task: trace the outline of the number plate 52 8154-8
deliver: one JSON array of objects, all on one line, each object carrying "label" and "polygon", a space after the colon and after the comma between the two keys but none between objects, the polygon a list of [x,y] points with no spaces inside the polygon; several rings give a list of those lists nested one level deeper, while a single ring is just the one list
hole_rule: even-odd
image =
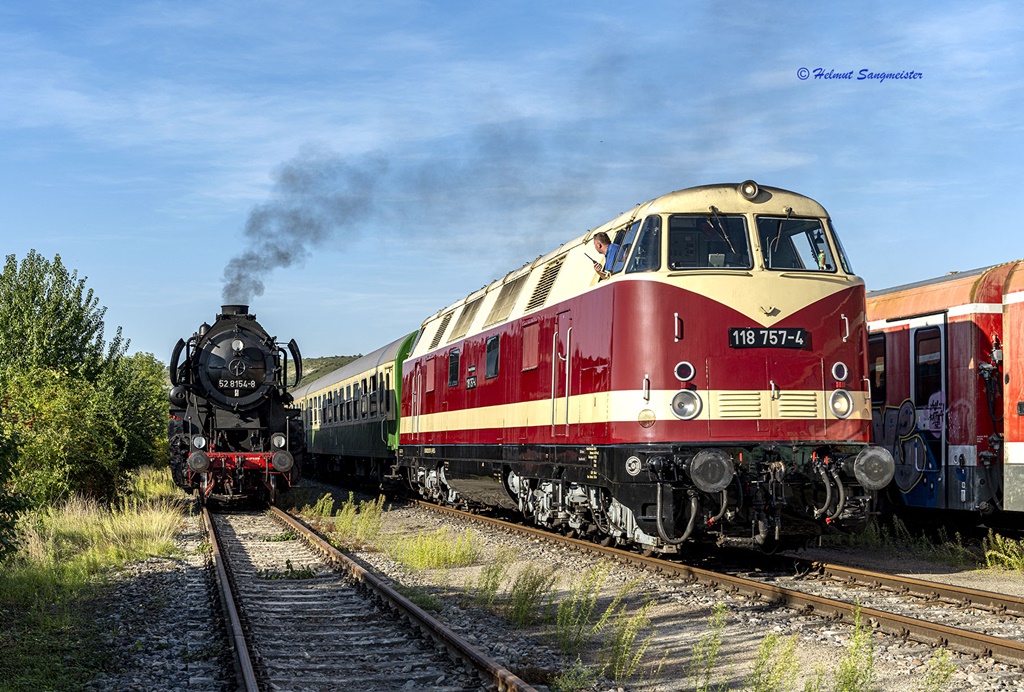
[{"label": "number plate 52 8154-8", "polygon": [[785,348],[802,349],[809,346],[809,336],[804,328],[729,328],[729,345],[733,348]]}]

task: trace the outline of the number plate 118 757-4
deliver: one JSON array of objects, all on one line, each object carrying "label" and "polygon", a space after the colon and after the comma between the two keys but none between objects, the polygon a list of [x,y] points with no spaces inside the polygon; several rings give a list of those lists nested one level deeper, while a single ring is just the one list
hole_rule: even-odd
[{"label": "number plate 118 757-4", "polygon": [[804,328],[729,328],[729,345],[733,348],[788,348],[799,349],[806,348],[809,344],[809,336]]}]

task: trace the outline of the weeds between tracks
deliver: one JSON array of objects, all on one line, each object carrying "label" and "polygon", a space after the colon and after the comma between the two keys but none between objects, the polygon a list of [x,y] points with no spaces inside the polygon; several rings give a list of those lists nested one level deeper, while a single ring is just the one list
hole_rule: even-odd
[{"label": "weeds between tracks", "polygon": [[[307,517],[334,531],[329,537],[336,545],[359,547],[370,541],[411,572],[435,570],[435,587],[400,585],[396,588],[422,607],[441,612],[446,601],[476,606],[501,617],[517,628],[540,627],[566,657],[563,669],[543,682],[556,692],[591,689],[601,675],[620,684],[632,680],[654,682],[670,652],[659,661],[647,661],[648,652],[658,633],[651,627],[651,603],[639,593],[638,582],[628,582],[601,608],[609,567],[606,563],[585,570],[572,579],[562,580],[555,569],[532,563],[516,571],[514,549],[502,548],[459,587],[451,584],[450,568],[476,563],[483,554],[475,531],[456,534],[447,528],[406,537],[386,534],[383,500],[356,503],[350,495],[334,515],[334,499],[326,495],[307,508]],[[800,671],[798,637],[770,633],[761,640],[752,671],[743,681],[743,688],[755,692],[781,692],[785,690],[859,692],[874,689],[874,647],[871,628],[861,620],[858,610],[844,656],[832,670]],[[706,633],[686,652],[686,672],[692,689],[708,692],[728,687],[730,662],[722,654],[724,631],[730,615],[727,606],[719,603],[709,614]],[[948,653],[940,650],[928,663],[916,685],[918,690],[937,692],[947,686],[954,669]],[[1013,561],[1013,544],[994,542],[992,550],[1007,556],[990,559]],[[890,540],[917,542],[907,531]]]}]

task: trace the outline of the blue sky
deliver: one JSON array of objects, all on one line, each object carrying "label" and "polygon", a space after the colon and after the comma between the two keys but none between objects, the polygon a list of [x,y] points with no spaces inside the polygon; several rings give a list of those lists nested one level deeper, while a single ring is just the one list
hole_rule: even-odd
[{"label": "blue sky", "polygon": [[[874,289],[1024,257],[1016,178],[1024,169],[1024,6],[1013,2],[790,2],[413,2],[30,2],[18,0],[0,6],[0,249],[21,259],[32,248],[77,270],[107,308],[108,334],[120,324],[135,351],[147,351],[166,361],[175,341],[212,319],[222,303],[229,265],[263,284],[243,286],[253,311],[273,335],[296,339],[306,356],[365,353],[415,328],[424,317],[641,201],[682,187],[747,179],[808,194],[828,209],[857,270]],[[856,79],[861,72],[920,72],[920,79]],[[282,265],[249,271],[245,258]],[[854,73],[851,80],[816,78],[816,73]]]}]

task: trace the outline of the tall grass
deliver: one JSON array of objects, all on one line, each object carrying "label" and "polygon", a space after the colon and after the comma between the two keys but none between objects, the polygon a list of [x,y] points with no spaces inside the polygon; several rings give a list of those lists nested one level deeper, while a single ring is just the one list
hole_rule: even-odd
[{"label": "tall grass", "polygon": [[653,639],[653,633],[641,638],[641,634],[650,626],[649,612],[653,604],[647,601],[635,612],[628,614],[624,603],[614,620],[614,628],[611,636],[605,646],[602,656],[605,674],[615,681],[622,681],[631,677],[636,671]]},{"label": "tall grass", "polygon": [[583,572],[578,579],[574,580],[570,585],[568,594],[559,601],[556,613],[556,639],[559,649],[566,655],[578,655],[603,628],[636,582],[631,582],[624,587],[600,616],[595,617],[597,602],[603,586],[610,571],[610,565],[599,564]]},{"label": "tall grass", "polygon": [[364,544],[376,541],[382,530],[384,522],[383,507],[385,499],[383,495],[372,501],[360,501],[357,506],[351,491],[347,500],[337,512],[335,516],[334,531],[344,542]]},{"label": "tall grass", "polygon": [[467,585],[466,591],[467,595],[471,594],[473,602],[477,605],[489,609],[493,607],[499,590],[515,557],[514,552],[509,548],[504,548],[499,550],[494,558],[482,566],[481,570],[474,584]]},{"label": "tall grass", "polygon": [[57,507],[45,508],[23,518],[19,524],[19,549],[5,566],[4,578],[0,580],[0,599],[22,602],[68,590],[74,592],[92,578],[109,569],[123,566],[128,562],[153,556],[168,556],[175,550],[174,538],[181,523],[183,506],[166,502],[161,493],[156,501],[147,504],[143,495],[135,495],[123,506],[106,509],[96,501],[77,496]]},{"label": "tall grass", "polygon": [[690,657],[687,667],[688,676],[691,681],[693,689],[698,692],[707,692],[712,689],[716,669],[719,663],[724,631],[728,609],[724,603],[716,603],[708,620],[709,632],[703,636],[693,648]]},{"label": "tall grass", "polygon": [[761,640],[753,669],[746,681],[746,688],[752,692],[785,692],[794,688],[798,669],[796,654],[797,636],[782,637],[775,633],[770,633]]},{"label": "tall grass", "polygon": [[874,681],[874,644],[870,627],[863,621],[859,606],[854,611],[854,628],[846,653],[839,663],[835,671],[834,682],[834,689],[838,692],[867,692],[872,689]]},{"label": "tall grass", "polygon": [[990,530],[983,543],[984,554],[987,566],[991,568],[1000,568],[1018,571],[1024,571],[1024,543],[1016,540],[1004,537]]},{"label": "tall grass", "polygon": [[176,550],[174,540],[185,509],[184,495],[172,485],[169,469],[140,469],[125,481],[119,502],[110,509],[92,500],[76,496],[62,505],[40,509],[23,517],[18,524],[18,550],[4,562],[0,580],[0,667],[4,674],[0,689],[80,689],[97,671],[105,659],[92,632],[94,615],[89,602],[109,570],[149,556],[169,556]]},{"label": "tall grass", "polygon": [[393,537],[383,541],[384,552],[410,570],[419,570],[468,566],[475,562],[480,552],[476,533],[470,530],[456,535],[446,527],[434,532],[413,536]]},{"label": "tall grass", "polygon": [[545,606],[550,605],[552,598],[552,589],[557,577],[556,571],[551,568],[547,569],[530,564],[515,577],[511,587],[505,609],[506,618],[516,627],[525,627],[536,620]]}]

